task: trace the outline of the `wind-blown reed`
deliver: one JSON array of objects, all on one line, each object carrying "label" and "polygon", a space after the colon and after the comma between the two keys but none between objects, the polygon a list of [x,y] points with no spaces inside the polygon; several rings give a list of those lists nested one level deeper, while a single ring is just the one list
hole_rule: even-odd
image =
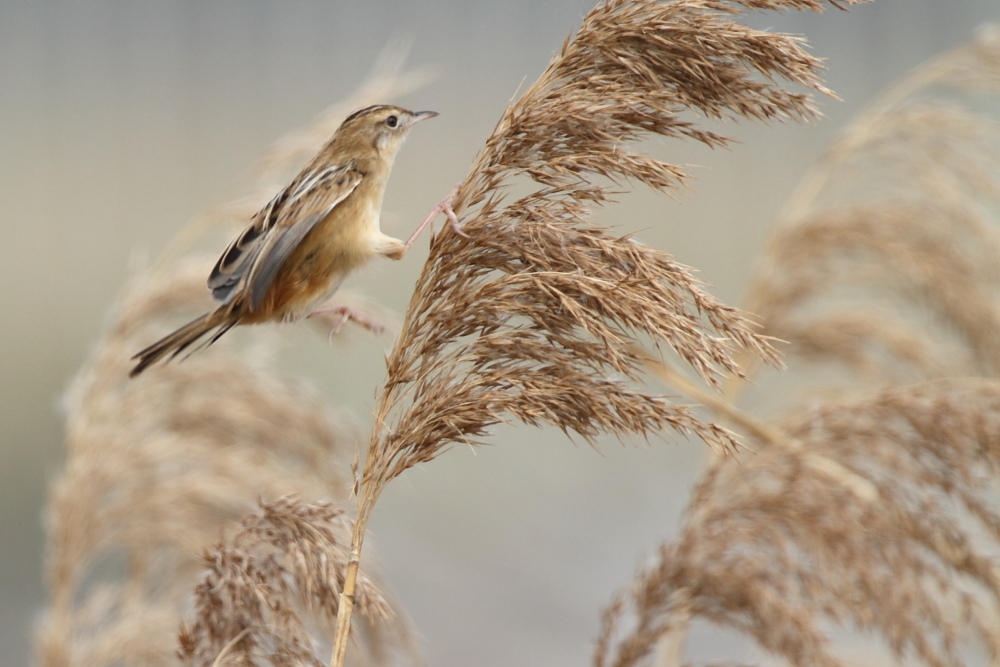
[{"label": "wind-blown reed", "polygon": [[[590,212],[633,183],[665,191],[685,183],[684,169],[635,152],[632,142],[651,136],[695,140],[710,146],[726,145],[728,137],[703,127],[697,119],[804,119],[814,115],[807,93],[787,91],[779,81],[826,92],[818,80],[819,61],[807,53],[798,38],[750,29],[731,20],[745,9],[822,9],[822,2],[675,0],[608,0],[592,10],[535,83],[507,108],[453,199],[454,212],[462,219],[464,235],[446,232],[435,237],[397,343],[387,362],[389,375],[377,406],[374,430],[361,476],[351,566],[356,568],[370,514],[384,486],[412,465],[431,460],[452,442],[481,443],[493,425],[513,419],[529,424],[547,423],[590,440],[601,433],[644,438],[670,429],[693,434],[724,451],[736,449],[734,436],[719,425],[698,419],[688,408],[637,387],[645,363],[635,344],[647,340],[680,360],[710,386],[743,373],[733,357],[739,352],[773,364],[776,352],[742,313],[715,300],[683,265],[627,236],[614,236],[588,222]],[[343,665],[352,591],[348,575],[332,665]]]},{"label": "wind-blown reed", "polygon": [[[895,85],[846,131],[797,191],[775,231],[751,283],[749,308],[761,315],[765,332],[789,340],[789,374],[798,378],[794,396],[770,389],[766,396],[787,415],[775,423],[760,422],[723,401],[715,408],[747,431],[754,457],[713,461],[691,499],[681,534],[606,612],[594,665],[683,664],[685,636],[698,619],[731,629],[791,664],[834,665],[857,664],[830,630],[850,627],[876,637],[897,660],[936,666],[973,664],[1000,651],[996,622],[1000,608],[1000,580],[994,558],[1000,543],[1000,510],[996,496],[1000,459],[1000,384],[998,380],[1000,296],[1000,180],[1000,31],[983,29],[969,45],[939,57]],[[828,372],[811,373],[821,363]]]},{"label": "wind-blown reed", "polygon": [[[636,390],[628,380],[640,380],[642,362],[631,344],[646,337],[675,353],[708,384],[742,372],[732,357],[737,349],[773,363],[775,352],[742,313],[715,300],[688,271],[661,252],[587,223],[588,213],[630,180],[665,190],[684,182],[683,169],[631,151],[629,142],[651,134],[721,145],[729,139],[680,116],[692,110],[708,118],[804,118],[814,113],[805,94],[790,93],[768,79],[784,78],[819,90],[818,63],[794,37],[752,30],[729,20],[741,6],[723,2],[628,2],[617,0],[596,7],[540,77],[505,112],[453,201],[468,238],[445,232],[435,238],[397,344],[389,358],[387,388],[380,397],[375,430],[362,481],[369,494],[415,463],[429,460],[450,442],[476,441],[486,435],[489,427],[511,417],[530,423],[547,422],[589,438],[605,431],[619,435],[648,435],[666,428],[692,432],[728,450],[735,445],[731,434],[661,397]],[[821,2],[750,2],[752,8],[820,8]],[[511,185],[527,175],[529,193],[514,197]]]},{"label": "wind-blown reed", "polygon": [[869,382],[899,381],[912,382],[940,377],[1000,373],[1000,272],[996,259],[1000,254],[1000,168],[1000,127],[994,110],[1000,86],[1000,31],[983,29],[969,45],[936,58],[891,88],[841,136],[798,188],[760,260],[749,287],[747,308],[761,317],[769,334],[790,342],[789,353],[810,362],[836,365]]},{"label": "wind-blown reed", "polygon": [[[629,595],[608,608],[595,662],[596,667],[647,665],[661,639],[685,632],[693,616],[744,633],[762,648],[796,665],[836,666],[846,664],[827,635],[829,623],[852,626],[881,635],[896,656],[935,666],[967,664],[960,649],[981,641],[994,655],[1000,648],[994,613],[1000,598],[1000,574],[983,543],[1000,535],[1000,515],[994,498],[1000,466],[1000,382],[992,380],[945,380],[891,390],[797,414],[778,425],[795,448],[754,443],[759,453],[739,463],[724,462],[710,470],[694,492],[679,539],[661,549],[655,564],[638,576]],[[868,483],[864,493],[837,481],[809,461],[818,457],[840,464]]]},{"label": "wind-blown reed", "polygon": [[[317,658],[316,643],[303,622],[302,611],[321,617],[331,629],[335,618],[350,546],[344,538],[350,533],[341,511],[324,502],[307,506],[286,497],[273,502],[262,504],[261,513],[248,516],[235,536],[205,553],[204,561],[208,570],[195,591],[195,611],[193,624],[180,630],[181,659],[184,664],[211,665],[229,661],[244,665],[323,665]],[[390,613],[387,603],[370,581],[359,584],[358,606],[374,622],[367,633],[377,635]],[[369,646],[378,646],[378,641],[369,641]]]}]

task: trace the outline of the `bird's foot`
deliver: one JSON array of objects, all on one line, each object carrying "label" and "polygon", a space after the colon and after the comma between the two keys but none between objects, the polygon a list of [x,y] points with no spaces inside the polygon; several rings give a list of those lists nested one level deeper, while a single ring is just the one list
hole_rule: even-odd
[{"label": "bird's foot", "polygon": [[385,326],[380,322],[362,313],[356,309],[345,305],[341,305],[314,311],[309,314],[309,318],[318,317],[329,321],[331,325],[328,340],[338,334],[346,322],[350,320],[363,327],[374,334],[379,335],[385,331]]},{"label": "bird's foot", "polygon": [[443,200],[436,205],[429,215],[429,219],[433,219],[439,213],[445,214],[453,231],[460,236],[467,238],[470,236],[462,230],[460,222],[452,208],[452,203],[462,183],[458,183],[453,189]]},{"label": "bird's foot", "polygon": [[460,182],[441,202],[439,202],[424,220],[411,235],[403,245],[402,249],[395,253],[388,255],[391,259],[400,259],[413,244],[425,228],[430,225],[437,216],[442,213],[446,216],[453,231],[464,238],[470,238],[461,228],[461,224],[452,208],[452,202],[461,184]]}]

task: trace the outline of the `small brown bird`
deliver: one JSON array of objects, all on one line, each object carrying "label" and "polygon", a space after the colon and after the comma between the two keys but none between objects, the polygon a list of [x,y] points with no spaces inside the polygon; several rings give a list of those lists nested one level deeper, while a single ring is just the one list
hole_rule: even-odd
[{"label": "small brown bird", "polygon": [[[311,314],[315,307],[334,293],[348,273],[379,254],[399,260],[438,211],[445,210],[457,232],[457,221],[445,202],[438,206],[405,243],[382,233],[379,222],[383,196],[394,159],[409,129],[421,121],[439,115],[432,111],[413,112],[391,105],[376,105],[359,110],[347,117],[330,140],[292,182],[257,213],[221,256],[207,280],[214,299],[222,303],[216,310],[199,317],[135,355],[138,362],[129,374],[132,378],[160,359],[175,357],[204,336],[212,334],[203,346],[208,346],[236,325],[298,320]],[[347,307],[334,308],[347,318],[359,315]]]}]

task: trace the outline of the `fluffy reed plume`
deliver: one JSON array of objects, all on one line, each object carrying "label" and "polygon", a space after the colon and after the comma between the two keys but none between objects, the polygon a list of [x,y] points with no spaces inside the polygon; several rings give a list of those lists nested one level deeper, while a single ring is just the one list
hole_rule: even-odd
[{"label": "fluffy reed plume", "polygon": [[[194,625],[181,631],[181,657],[184,664],[204,665],[229,664],[252,665],[323,665],[316,657],[314,642],[301,620],[302,609],[320,614],[332,630],[348,554],[349,525],[342,517],[343,512],[327,503],[306,506],[286,498],[262,505],[262,512],[243,519],[242,529],[226,543],[221,543],[204,557],[208,571],[196,591],[196,610]],[[389,615],[388,605],[368,581],[359,584],[358,608],[379,622]]]},{"label": "fluffy reed plume", "polygon": [[[428,461],[450,442],[477,442],[492,426],[513,417],[531,424],[548,422],[589,439],[603,432],[646,435],[667,428],[693,432],[724,449],[735,445],[729,433],[658,396],[635,390],[625,379],[638,380],[642,361],[630,345],[643,335],[676,354],[708,384],[741,372],[732,355],[738,349],[772,362],[774,351],[741,313],[716,301],[690,273],[661,252],[587,224],[588,208],[606,203],[614,186],[635,180],[663,190],[683,182],[682,169],[629,151],[627,142],[649,134],[697,139],[713,146],[727,140],[678,116],[691,109],[711,118],[808,117],[808,98],[754,78],[753,71],[818,88],[816,63],[794,38],[751,30],[731,22],[719,12],[736,13],[739,8],[722,2],[660,2],[615,0],[596,7],[538,80],[506,110],[453,202],[469,238],[446,233],[436,237],[389,365],[386,390],[380,397],[375,434],[362,481],[369,494],[418,461]],[[526,174],[534,182],[523,196],[510,195],[513,179]],[[777,8],[804,3],[747,3]]]},{"label": "fluffy reed plume", "polygon": [[[635,580],[632,594],[608,607],[594,665],[633,665],[682,665],[684,639],[693,620],[700,619],[738,631],[767,651],[797,665],[854,665],[839,654],[828,634],[832,627],[851,627],[877,635],[897,658],[934,666],[966,664],[977,650],[1000,654],[1000,633],[996,632],[1000,581],[994,555],[1000,545],[1000,515],[995,494],[1000,465],[1000,382],[962,375],[997,376],[1000,359],[1000,273],[997,269],[1000,154],[1000,124],[971,107],[1000,92],[1000,31],[982,31],[971,45],[938,58],[897,85],[846,133],[801,187],[775,233],[751,290],[751,308],[761,315],[766,332],[791,341],[791,375],[803,373],[804,361],[824,360],[885,387],[872,394],[825,403],[816,398],[777,424],[759,423],[721,400],[717,407],[753,436],[749,442],[757,454],[742,461],[716,460],[692,497],[680,538],[662,549],[657,562]],[[887,387],[902,379],[923,379],[921,384]]]},{"label": "fluffy reed plume", "polygon": [[[792,447],[766,447],[740,464],[725,462],[711,470],[696,489],[679,540],[661,549],[657,562],[636,580],[631,597],[609,608],[595,661],[597,667],[647,665],[659,639],[683,633],[693,616],[737,630],[793,665],[842,666],[825,633],[829,624],[848,625],[878,634],[897,657],[935,666],[966,664],[960,649],[980,640],[994,656],[1000,649],[1000,635],[996,631],[996,605],[1000,600],[1000,575],[982,540],[989,540],[995,552],[1000,524],[995,498],[995,480],[1000,471],[1000,382],[989,380],[945,380],[883,392],[863,399],[828,405],[790,418],[780,426]],[[809,461],[834,461],[856,474],[863,485],[848,486]],[[618,635],[626,609],[631,615],[630,631]]]},{"label": "fluffy reed plume", "polygon": [[1000,373],[1000,269],[996,260],[1000,253],[1000,184],[1000,123],[981,109],[1000,91],[1000,31],[982,30],[971,45],[939,57],[894,87],[844,134],[800,187],[759,263],[760,269],[751,284],[748,307],[765,321],[767,333],[790,342],[790,352],[804,360],[838,364],[876,382]]},{"label": "fluffy reed plume", "polygon": [[[701,421],[685,407],[636,387],[644,362],[634,343],[650,339],[662,352],[674,355],[709,385],[743,373],[733,357],[739,351],[764,361],[774,361],[774,350],[741,313],[716,301],[688,271],[663,253],[587,223],[590,210],[607,202],[615,190],[637,182],[665,191],[685,183],[683,169],[634,152],[629,142],[651,136],[697,140],[710,146],[726,145],[727,137],[702,127],[695,119],[804,119],[814,114],[807,94],[785,91],[779,80],[823,91],[817,76],[819,65],[797,38],[752,30],[731,20],[744,9],[821,9],[823,2],[810,1],[610,0],[594,8],[537,81],[505,111],[452,203],[466,234],[443,233],[435,238],[388,366],[388,381],[377,405],[376,424],[362,474],[351,567],[356,568],[367,521],[383,487],[408,467],[431,460],[452,442],[480,443],[494,425],[512,419],[531,424],[549,423],[589,440],[602,433],[647,437],[667,429],[694,434],[722,450],[734,449],[733,435],[716,424]],[[348,576],[333,663],[343,661],[352,592]]]},{"label": "fluffy reed plume", "polygon": [[[129,359],[124,353],[203,304],[205,261],[193,260],[175,272],[148,279],[123,300],[118,317],[89,367],[78,378],[67,401],[69,461],[53,488],[49,511],[50,534],[48,572],[53,599],[38,636],[40,665],[177,664],[176,631],[205,564],[197,555],[225,541],[207,557],[214,568],[241,557],[254,568],[253,590],[267,600],[267,607],[239,606],[250,598],[239,598],[226,615],[201,600],[185,645],[184,664],[211,665],[217,651],[226,648],[227,664],[262,664],[254,652],[268,646],[268,660],[318,649],[302,640],[302,631],[284,615],[299,594],[310,595],[304,617],[328,624],[335,615],[340,556],[349,543],[350,529],[327,502],[343,505],[350,484],[347,469],[357,443],[356,429],[326,412],[303,388],[275,378],[224,348],[167,367],[147,381],[126,382]],[[385,605],[372,593],[373,624],[366,624],[363,647],[376,660],[393,646],[407,646],[407,630],[401,620],[379,620]],[[234,588],[249,593],[236,569],[220,571],[218,596]],[[265,505],[264,519],[255,518],[258,498],[274,500],[291,494],[302,500]],[[289,565],[274,556],[277,538],[285,555],[304,554]],[[232,534],[249,513],[253,517],[241,533]],[[288,539],[294,529],[302,539]]]},{"label": "fluffy reed plume", "polygon": [[[350,530],[339,514],[350,488],[349,467],[359,442],[356,428],[320,406],[311,392],[267,370],[268,339],[254,339],[253,355],[236,355],[229,343],[135,381],[128,381],[129,354],[206,304],[205,279],[214,257],[190,256],[168,270],[136,278],[92,358],[76,378],[67,397],[67,463],[51,490],[47,571],[52,600],[38,630],[37,663],[49,667],[131,664],[178,665],[177,633],[186,612],[185,664],[218,664],[305,663],[309,652],[327,655],[329,650],[305,640],[304,627],[314,636],[330,638]],[[358,664],[381,664],[416,651],[402,615],[384,619],[385,604],[366,580],[360,606],[371,611],[358,636]],[[309,133],[329,134],[346,112],[412,86],[414,77],[387,69],[357,96],[333,109]],[[278,170],[297,167],[310,151],[295,141],[279,144],[252,174],[247,190],[257,191]],[[245,197],[204,215],[195,227],[198,236],[243,215]],[[218,587],[198,589],[198,608],[191,614],[191,597],[201,579]],[[246,332],[247,339],[269,334],[262,330]]]}]

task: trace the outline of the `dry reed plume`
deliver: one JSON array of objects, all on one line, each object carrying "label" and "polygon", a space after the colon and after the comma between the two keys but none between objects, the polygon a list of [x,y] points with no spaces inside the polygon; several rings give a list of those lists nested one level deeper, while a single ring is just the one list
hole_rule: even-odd
[{"label": "dry reed plume", "polygon": [[384,486],[409,467],[431,460],[452,442],[480,443],[495,424],[513,419],[529,424],[548,423],[589,440],[600,434],[648,437],[669,429],[695,434],[725,452],[737,446],[731,433],[660,396],[635,388],[643,373],[644,357],[635,344],[647,340],[678,358],[709,386],[743,373],[733,356],[739,352],[772,363],[776,353],[743,314],[713,299],[690,273],[663,253],[588,223],[589,212],[632,182],[665,191],[685,183],[683,169],[634,152],[628,143],[649,136],[695,140],[710,146],[726,145],[727,137],[701,127],[696,119],[805,119],[814,114],[807,94],[784,90],[779,80],[825,92],[818,80],[819,64],[796,38],[749,29],[730,20],[745,9],[822,9],[822,2],[676,0],[670,2],[612,0],[598,5],[552,60],[544,74],[507,108],[452,202],[468,237],[446,233],[435,237],[398,340],[388,360],[388,380],[377,404],[374,429],[361,476],[352,554],[332,664],[343,664],[350,621],[351,587],[369,517]]},{"label": "dry reed plume", "polygon": [[[719,2],[612,2],[600,4],[552,61],[545,73],[506,111],[453,201],[469,239],[446,233],[436,237],[395,348],[388,361],[388,379],[376,413],[377,426],[362,477],[361,518],[387,482],[417,462],[429,461],[451,442],[478,442],[492,426],[513,417],[530,424],[548,422],[589,439],[606,431],[620,436],[653,434],[667,428],[693,432],[726,450],[736,446],[731,434],[661,397],[637,391],[628,380],[639,380],[643,363],[632,344],[645,336],[673,352],[711,386],[722,377],[742,374],[732,355],[743,350],[765,361],[775,360],[773,349],[741,313],[716,301],[688,271],[661,252],[587,224],[588,209],[605,203],[616,188],[634,180],[664,190],[683,182],[682,169],[629,151],[627,142],[649,134],[691,138],[716,146],[728,140],[679,117],[680,112],[692,109],[709,118],[802,118],[813,113],[806,97],[752,77],[754,72],[818,88],[817,63],[794,38],[756,31],[734,24],[722,13],[738,13],[738,6]],[[528,175],[535,189],[519,198],[509,195],[513,178]],[[818,7],[819,3],[751,2],[749,7]]]},{"label": "dry reed plume", "polygon": [[[677,542],[663,547],[656,562],[633,583],[633,594],[609,607],[594,665],[622,667],[649,664],[661,639],[669,637],[677,643],[694,617],[734,629],[794,665],[832,666],[853,663],[837,658],[827,634],[830,625],[850,625],[880,635],[897,656],[936,666],[966,664],[959,649],[979,639],[994,654],[1000,647],[995,606],[1000,597],[1000,576],[992,556],[1000,530],[995,481],[1000,471],[1000,381],[951,380],[891,390],[852,401],[830,404],[791,417],[779,426],[798,447],[770,447],[758,442],[759,452],[738,464],[724,463],[710,469],[691,498],[687,518]],[[808,462],[805,453],[838,462],[867,482],[865,489],[845,485]],[[658,664],[680,664],[680,645],[674,645],[671,659]]]},{"label": "dry reed plume", "polygon": [[[176,636],[199,580],[197,615],[186,620],[183,664],[304,664],[308,654],[327,655],[329,647],[317,646],[313,637],[330,637],[335,613],[350,529],[341,515],[350,486],[349,464],[359,443],[357,428],[319,405],[312,393],[268,370],[268,331],[257,330],[252,355],[234,353],[231,343],[164,369],[148,380],[127,381],[128,353],[206,304],[205,279],[214,257],[190,255],[171,268],[137,277],[93,356],[75,380],[66,400],[68,462],[51,490],[47,574],[53,599],[38,629],[37,662],[47,667],[90,666],[120,664],[181,665]],[[220,224],[238,223],[279,172],[297,169],[314,149],[317,141],[294,138],[278,144],[248,176],[248,192],[202,216],[176,245],[185,246]],[[373,622],[361,625],[356,664],[399,664],[394,654],[418,655],[402,615],[385,618],[385,603],[367,581],[362,584]],[[333,108],[302,136],[328,136],[348,111],[413,87],[422,76],[400,73],[398,59],[385,63],[354,98]]]},{"label": "dry reed plume", "polygon": [[[332,628],[337,613],[339,592],[342,588],[349,546],[345,539],[350,531],[341,511],[324,502],[308,506],[286,498],[262,505],[262,513],[244,518],[241,530],[205,555],[208,572],[195,591],[195,620],[193,626],[181,630],[181,660],[186,664],[323,665],[317,657],[315,642],[303,623],[300,610],[316,613]],[[386,602],[367,580],[359,588],[358,607],[377,623],[373,628],[376,632],[390,613]]]},{"label": "dry reed plume", "polygon": [[998,165],[1000,161],[1000,124],[982,103],[1000,90],[1000,34],[995,30],[983,30],[969,46],[941,56],[893,87],[844,133],[798,189],[764,253],[749,291],[748,308],[766,321],[767,333],[792,343],[789,352],[807,361],[838,365],[874,382],[909,381],[967,375],[996,375],[1000,368],[1000,270],[996,261],[1000,248]]},{"label": "dry reed plume", "polygon": [[[996,495],[1000,458],[1000,382],[997,375],[1000,292],[998,216],[1000,209],[1000,124],[974,107],[994,108],[1000,88],[1000,32],[983,30],[970,45],[936,59],[890,90],[844,134],[797,192],[774,233],[750,290],[750,309],[761,315],[765,332],[790,341],[790,373],[815,386],[804,401],[777,394],[789,415],[773,425],[756,420],[723,401],[715,408],[751,434],[752,458],[713,461],[692,498],[681,534],[606,612],[594,665],[681,664],[688,629],[698,619],[742,633],[762,649],[796,665],[856,665],[829,636],[833,627],[855,628],[880,638],[894,658],[935,666],[971,664],[983,650],[995,659],[1000,650],[997,627],[1000,579],[994,556],[1000,544],[1000,515]],[[831,380],[845,388],[881,387],[831,402]],[[816,361],[845,372],[814,377],[807,372]]]}]

